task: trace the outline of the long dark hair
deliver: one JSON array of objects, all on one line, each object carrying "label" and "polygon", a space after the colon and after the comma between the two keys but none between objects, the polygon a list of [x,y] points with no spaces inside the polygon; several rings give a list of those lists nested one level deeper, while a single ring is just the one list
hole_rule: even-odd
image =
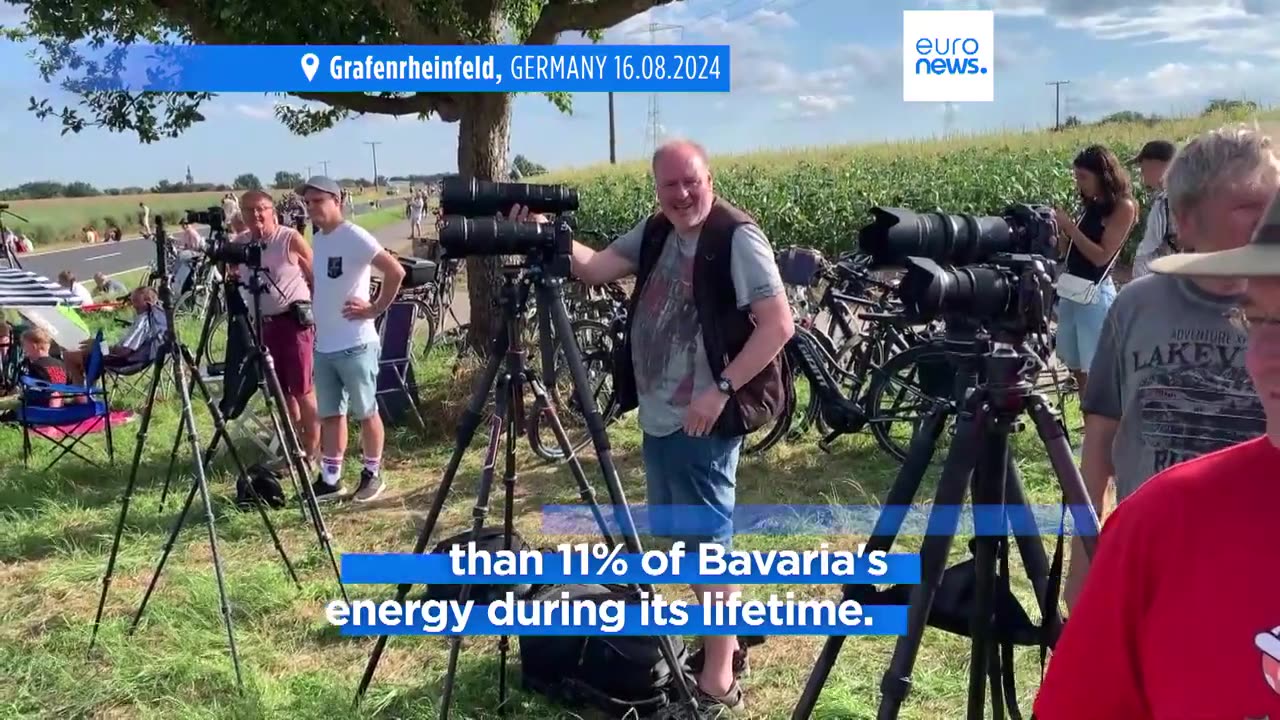
[{"label": "long dark hair", "polygon": [[1073,161],[1073,166],[1090,172],[1098,178],[1101,188],[1101,195],[1098,199],[1086,197],[1081,193],[1082,204],[1086,209],[1093,207],[1097,209],[1105,216],[1110,215],[1122,201],[1132,197],[1132,185],[1130,177],[1123,165],[1114,153],[1104,145],[1091,145],[1079,153]]}]

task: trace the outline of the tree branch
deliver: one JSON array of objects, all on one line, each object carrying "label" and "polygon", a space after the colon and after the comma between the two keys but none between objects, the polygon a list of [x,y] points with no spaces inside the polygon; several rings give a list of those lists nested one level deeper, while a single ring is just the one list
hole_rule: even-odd
[{"label": "tree branch", "polygon": [[459,38],[455,35],[440,32],[440,27],[429,29],[413,9],[411,0],[373,0],[373,5],[379,9],[393,25],[400,37],[402,44],[427,45],[448,45],[459,44]]},{"label": "tree branch", "polygon": [[363,93],[319,92],[297,92],[289,94],[300,99],[314,101],[335,107],[341,107],[355,112],[373,114],[398,116],[434,113],[443,122],[457,122],[461,116],[461,106],[454,95],[441,93],[418,93],[405,97],[376,96]]},{"label": "tree branch", "polygon": [[574,3],[567,0],[552,0],[543,10],[525,42],[529,45],[553,44],[559,34],[569,31],[585,32],[612,28],[627,19],[653,8],[669,4],[675,0],[598,0]]}]

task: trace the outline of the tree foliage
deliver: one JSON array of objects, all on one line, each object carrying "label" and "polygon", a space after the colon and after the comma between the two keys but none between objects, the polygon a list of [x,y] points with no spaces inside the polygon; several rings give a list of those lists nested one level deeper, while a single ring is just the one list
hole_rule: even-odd
[{"label": "tree foliage", "polygon": [[233,187],[238,190],[258,190],[262,189],[262,184],[256,175],[251,173],[245,173],[236,177],[233,183]]}]

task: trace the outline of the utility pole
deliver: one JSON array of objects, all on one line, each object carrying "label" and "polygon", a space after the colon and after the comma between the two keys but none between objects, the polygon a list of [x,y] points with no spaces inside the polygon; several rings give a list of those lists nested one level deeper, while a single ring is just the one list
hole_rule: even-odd
[{"label": "utility pole", "polygon": [[308,178],[312,177],[312,166],[307,166],[307,176]]},{"label": "utility pole", "polygon": [[609,137],[609,152],[610,164],[616,164],[616,139],[615,124],[614,93],[609,91],[608,96]]},{"label": "utility pole", "polygon": [[1070,81],[1050,81],[1045,84],[1055,86],[1055,124],[1054,129],[1059,130],[1061,126],[1061,86],[1070,84]]},{"label": "utility pole", "polygon": [[324,168],[324,174],[327,178],[329,176],[328,167],[329,161],[325,160],[327,161],[320,161]]},{"label": "utility pole", "polygon": [[[658,93],[650,93],[648,100],[648,112],[645,143],[645,152],[648,153],[656,149],[662,133],[662,126],[660,116]],[[648,32],[651,45],[657,45],[656,38],[659,31],[675,30],[679,31],[680,40],[683,40],[683,25],[650,23],[642,29]]]},{"label": "utility pole", "polygon": [[373,182],[375,194],[378,192],[378,176],[376,156],[376,147],[382,143],[380,142],[373,142],[367,141],[363,144],[369,145],[371,147],[373,159]]}]

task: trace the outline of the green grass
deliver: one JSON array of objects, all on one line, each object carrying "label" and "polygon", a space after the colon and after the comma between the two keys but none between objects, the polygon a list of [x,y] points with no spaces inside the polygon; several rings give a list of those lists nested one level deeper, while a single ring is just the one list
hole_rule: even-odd
[{"label": "green grass", "polygon": [[[202,510],[190,516],[135,635],[127,632],[191,479],[190,445],[181,445],[178,474],[165,507],[159,501],[177,425],[176,398],[169,392],[156,405],[122,539],[96,651],[86,654],[106,561],[129,475],[138,421],[116,428],[117,464],[107,473],[68,459],[48,473],[21,467],[19,432],[0,427],[0,454],[12,459],[0,472],[0,672],[0,717],[287,718],[435,718],[448,645],[442,638],[393,637],[360,711],[349,710],[373,640],[341,637],[322,617],[325,603],[338,596],[333,576],[309,526],[301,522],[295,505],[270,514],[302,582],[301,589],[291,585],[258,516],[232,507],[233,477],[225,452],[219,454],[209,479],[237,646],[245,674],[246,694],[238,696],[229,660]],[[411,547],[447,461],[467,383],[451,375],[446,361],[435,357],[417,365],[428,430],[392,429],[385,458],[390,490],[370,507],[325,506],[324,515],[336,552],[406,551]],[[879,503],[898,470],[866,435],[843,439],[826,455],[809,438],[742,462],[739,474],[739,503]],[[750,718],[784,718],[797,699],[823,637],[774,637],[752,654],[753,675],[746,683]],[[968,641],[930,629],[916,666],[915,689],[901,717],[931,719],[961,717],[967,680]],[[872,718],[878,699],[877,685],[891,654],[893,638],[850,637],[814,716],[818,718]],[[538,507],[579,501],[568,469],[535,460],[521,442],[515,505],[516,527],[536,547],[571,540],[539,535]],[[468,638],[461,655],[453,718],[496,718],[496,638]],[[478,439],[464,462],[434,539],[461,531],[468,525],[483,450]],[[629,501],[644,501],[638,430],[630,418],[610,428],[614,457]],[[1016,435],[1014,448],[1033,503],[1057,501],[1044,453],[1029,430]],[[823,537],[799,526],[794,536],[742,536],[737,544],[744,549],[813,548],[821,541],[851,548],[865,537]],[[516,689],[514,717],[542,720],[577,717]],[[1039,668],[1033,650],[1017,655],[1023,708],[1033,696]],[[753,597],[793,590],[801,597],[838,595],[835,586],[774,586],[748,587]],[[390,586],[348,586],[352,599],[393,597]],[[213,432],[199,395],[196,412],[202,448]],[[353,433],[344,475],[357,476],[358,433]],[[590,452],[583,466],[599,494],[605,492]],[[490,502],[490,523],[501,523],[501,490]],[[916,502],[931,498],[936,465]],[[143,397],[137,393],[120,396],[124,406],[136,408]],[[193,345],[198,327],[188,319],[181,330]],[[898,550],[915,550],[918,538],[904,538]],[[516,647],[513,640],[512,683],[517,688]],[[687,590],[668,586],[664,590],[687,597]],[[1015,582],[1026,603],[1025,582]]]}]

